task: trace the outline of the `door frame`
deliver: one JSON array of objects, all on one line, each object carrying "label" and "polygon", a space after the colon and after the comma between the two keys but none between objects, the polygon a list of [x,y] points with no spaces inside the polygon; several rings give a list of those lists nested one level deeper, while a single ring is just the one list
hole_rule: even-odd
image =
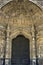
[{"label": "door frame", "polygon": [[[10,41],[11,43],[10,44],[11,48],[10,46],[11,50],[10,53],[13,51],[12,50],[12,39],[16,38],[18,35],[22,35],[26,38],[29,39],[30,43],[30,59],[32,57],[31,53],[32,55],[31,50],[32,46],[31,48],[32,44],[31,46],[32,40],[32,38],[30,34],[24,31],[25,32],[16,31],[15,33],[14,31],[14,35],[13,33],[10,38],[11,38]],[[10,55],[10,59],[11,58],[11,54]]]},{"label": "door frame", "polygon": [[[29,30],[25,28],[21,29],[23,28],[19,28],[15,29],[13,32],[12,30],[12,34],[9,36],[8,47],[7,49],[6,47],[7,53],[6,54],[6,58],[10,58],[11,59],[12,46],[12,39],[16,38],[18,35],[22,35],[28,39],[30,40],[30,59],[32,59],[33,55],[32,56],[32,51],[34,54],[32,46],[33,45],[32,42],[33,44],[32,36],[29,31]],[[10,61],[11,61],[11,60],[10,59]],[[11,64],[11,63],[10,62],[10,64]]]}]

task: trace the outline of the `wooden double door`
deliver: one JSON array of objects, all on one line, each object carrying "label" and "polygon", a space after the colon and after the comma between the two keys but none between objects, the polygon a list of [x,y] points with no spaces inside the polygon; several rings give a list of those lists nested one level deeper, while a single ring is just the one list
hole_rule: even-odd
[{"label": "wooden double door", "polygon": [[11,61],[11,65],[30,65],[30,49],[29,40],[22,35],[20,35],[18,36],[12,40],[12,52]]}]

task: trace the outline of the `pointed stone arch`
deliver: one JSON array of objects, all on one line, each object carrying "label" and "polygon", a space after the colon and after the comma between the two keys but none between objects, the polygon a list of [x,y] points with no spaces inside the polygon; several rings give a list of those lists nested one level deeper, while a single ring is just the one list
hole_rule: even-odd
[{"label": "pointed stone arch", "polygon": [[[43,16],[42,16],[42,10],[37,5],[27,0],[25,0],[25,2],[23,1],[23,3],[21,4],[19,2],[14,3],[14,1],[12,1],[3,6],[1,9],[1,12],[0,12],[1,15],[0,15],[0,22],[2,26],[4,26],[5,27],[5,29],[3,33],[6,31],[7,32],[6,38],[7,37],[6,43],[7,42],[7,47],[6,47],[6,58],[11,58],[11,43],[13,38],[15,38],[17,35],[24,35],[26,38],[30,39],[30,45],[31,47],[30,48],[32,48],[30,49],[30,53],[32,53],[33,52],[34,54],[31,55],[32,58],[35,55],[35,52],[33,51],[33,46],[36,46],[34,44],[35,41],[34,41],[34,23],[36,25],[37,31],[38,32],[37,35],[39,35],[39,36],[37,36],[38,40],[37,41],[39,40],[40,43],[40,37],[39,36],[42,36],[40,35],[39,30],[41,25],[43,24]],[[6,29],[7,25],[9,25],[8,29]],[[16,6],[14,7],[14,5]],[[41,29],[43,28],[41,27]],[[18,3],[16,4],[16,3]],[[20,7],[19,6],[20,5]],[[9,29],[9,28],[11,28]],[[42,38],[43,38],[43,37]],[[43,41],[42,41],[43,42]],[[38,43],[38,42],[37,42]],[[33,46],[32,45],[33,45]],[[9,47],[10,46],[10,47]],[[7,64],[7,63],[6,63]]]}]

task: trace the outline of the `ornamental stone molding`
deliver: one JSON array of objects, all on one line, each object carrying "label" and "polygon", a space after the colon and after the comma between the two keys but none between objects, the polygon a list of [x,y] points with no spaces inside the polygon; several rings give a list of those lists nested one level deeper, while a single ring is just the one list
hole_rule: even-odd
[{"label": "ornamental stone molding", "polygon": [[[23,35],[30,40],[30,58],[35,58],[35,41],[37,45],[37,52],[38,50],[37,54],[39,58],[40,56],[43,57],[42,53],[43,55],[41,47],[43,44],[43,12],[40,7],[39,7],[35,4],[27,0],[22,0],[22,2],[19,0],[13,0],[15,1],[11,1],[5,5],[0,9],[0,37],[1,35],[0,42],[0,49],[1,47],[0,52],[1,52],[1,48],[2,50],[4,46],[4,49],[5,49],[6,46],[5,58],[11,58],[11,54],[12,44],[12,39],[16,37],[18,35]],[[36,42],[35,39],[35,32],[36,34]],[[4,57],[0,55],[0,59],[2,57]],[[4,50],[2,51],[4,54]],[[3,38],[4,39],[4,43],[3,40]],[[3,53],[0,53],[1,55]],[[40,52],[41,50],[41,54]],[[3,45],[2,43],[3,42]]]}]

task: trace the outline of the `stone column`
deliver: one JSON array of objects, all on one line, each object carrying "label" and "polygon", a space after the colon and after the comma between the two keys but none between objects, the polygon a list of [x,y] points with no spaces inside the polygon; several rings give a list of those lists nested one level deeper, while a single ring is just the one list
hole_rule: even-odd
[{"label": "stone column", "polygon": [[4,53],[5,41],[5,36],[4,32],[5,30],[3,26],[0,26],[0,65],[4,64],[3,63]]},{"label": "stone column", "polygon": [[10,35],[9,37],[10,29],[9,25],[8,23],[7,29],[6,33],[7,32],[6,44],[6,54],[5,65],[11,65],[10,60],[11,60],[10,53]]},{"label": "stone column", "polygon": [[35,51],[36,53],[35,48],[35,32],[33,24],[32,26],[32,64],[34,65],[36,62],[35,58],[36,59]]}]

